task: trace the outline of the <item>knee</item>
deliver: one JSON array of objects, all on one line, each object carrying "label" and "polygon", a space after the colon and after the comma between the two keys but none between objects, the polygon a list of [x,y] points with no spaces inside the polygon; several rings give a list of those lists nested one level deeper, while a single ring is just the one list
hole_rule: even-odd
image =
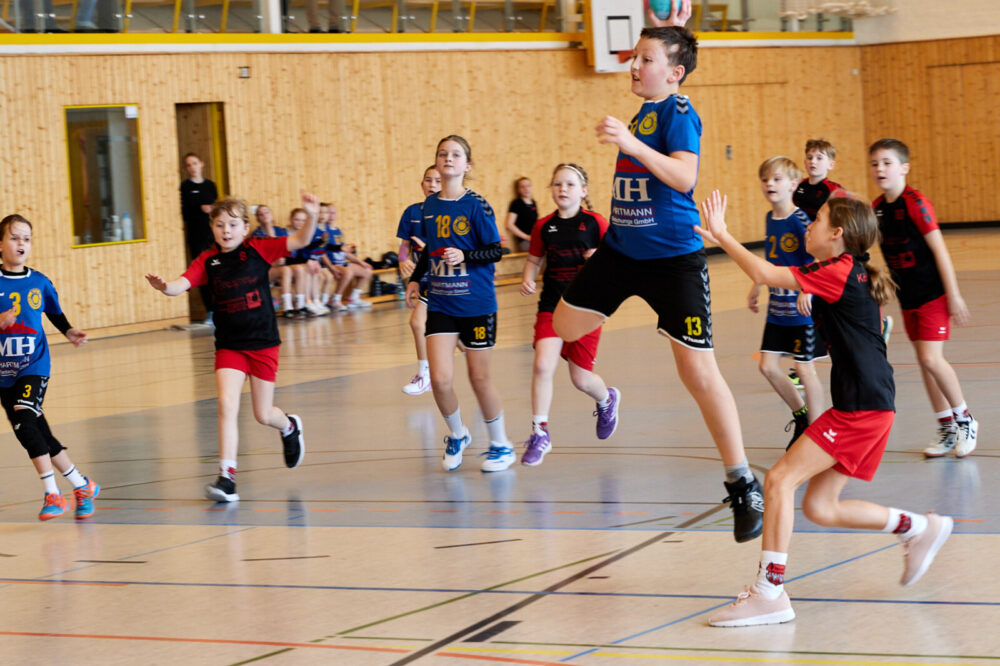
[{"label": "knee", "polygon": [[591,372],[575,367],[571,365],[570,378],[573,385],[576,389],[585,392],[588,387],[593,375]]},{"label": "knee", "polygon": [[414,314],[410,316],[409,325],[414,335],[419,336],[423,336],[425,333],[425,323],[422,318],[418,317],[415,310]]},{"label": "knee", "polygon": [[473,389],[477,392],[490,385],[490,375],[488,370],[484,369],[474,369],[470,368],[468,374],[469,381]]},{"label": "knee", "polygon": [[446,393],[453,390],[453,374],[437,371],[432,366],[430,369],[430,377],[432,388],[435,393],[440,392]]},{"label": "knee", "polygon": [[224,418],[232,416],[238,413],[239,405],[239,395],[234,400],[233,398],[220,396],[218,399],[217,413],[220,418]]},{"label": "knee", "polygon": [[803,500],[802,508],[804,516],[809,520],[814,523],[821,526],[832,526],[836,525],[836,513],[834,505],[827,502],[811,496],[807,493]]},{"label": "knee", "polygon": [[769,503],[769,498],[775,497],[779,497],[787,493],[794,492],[794,487],[791,486],[789,475],[786,472],[786,466],[778,463],[766,473],[764,482],[765,504]]},{"label": "knee", "polygon": [[554,375],[555,368],[555,364],[551,363],[544,359],[540,359],[536,358],[533,367],[533,373],[535,377],[550,378]]},{"label": "knee", "polygon": [[30,458],[36,458],[46,455],[55,456],[64,449],[59,442],[53,438],[45,436],[39,422],[39,416],[31,410],[27,409],[14,410],[12,419],[15,435],[21,445],[27,452]]},{"label": "knee", "polygon": [[262,425],[270,425],[270,409],[265,410],[254,408],[254,416],[257,422]]}]

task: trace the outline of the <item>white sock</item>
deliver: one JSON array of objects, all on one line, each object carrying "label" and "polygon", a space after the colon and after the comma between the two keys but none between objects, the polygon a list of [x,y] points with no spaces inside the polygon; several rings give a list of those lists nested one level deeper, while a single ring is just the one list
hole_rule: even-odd
[{"label": "white sock", "polygon": [[282,306],[284,310],[288,311],[293,309],[292,293],[281,293]]},{"label": "white sock", "polygon": [[951,409],[954,416],[952,417],[958,422],[964,422],[970,420],[970,414],[969,416],[967,405],[964,400],[960,405]]},{"label": "white sock", "polygon": [[533,415],[532,420],[532,426],[534,434],[541,434],[547,430],[548,420],[548,415]]},{"label": "white sock", "polygon": [[333,295],[333,303],[338,305],[342,302],[342,298],[341,294],[338,293]]},{"label": "white sock", "polygon": [[762,595],[769,599],[775,599],[782,593],[785,573],[785,567],[789,554],[764,550],[761,554],[758,576],[755,586]]},{"label": "white sock", "polygon": [[461,419],[460,409],[456,409],[454,413],[450,415],[445,415],[444,418],[448,427],[451,431],[453,438],[462,438],[467,432],[467,430]]},{"label": "white sock", "polygon": [[948,409],[940,412],[936,412],[935,415],[939,422],[944,421],[953,420],[954,416],[952,409]]},{"label": "white sock", "polygon": [[63,473],[64,477],[70,482],[73,488],[78,488],[84,486],[87,482],[83,475],[78,470],[74,464],[68,471]]},{"label": "white sock", "polygon": [[320,300],[320,304],[324,306],[326,306],[330,299],[329,295],[324,293],[321,297]]},{"label": "white sock", "polygon": [[302,309],[305,307],[305,303],[306,299],[304,294],[295,294],[295,303],[297,309]]},{"label": "white sock", "polygon": [[236,460],[220,459],[220,475],[231,480],[235,480],[236,467],[237,465]]},{"label": "white sock", "polygon": [[282,436],[286,436],[291,434],[294,430],[295,425],[293,421],[289,417],[288,424],[285,428],[280,430]]},{"label": "white sock", "polygon": [[887,523],[882,532],[895,534],[902,540],[907,540],[922,533],[927,527],[928,523],[927,516],[889,507],[889,518]]},{"label": "white sock", "polygon": [[46,493],[59,493],[58,487],[55,480],[53,470],[39,476],[42,481]]},{"label": "white sock", "polygon": [[353,289],[350,296],[350,300],[355,301],[360,299],[361,292],[360,289],[354,288],[356,289]]},{"label": "white sock", "polygon": [[489,439],[491,443],[502,444],[507,445],[509,441],[506,434],[504,416],[502,409],[499,414],[491,420],[485,421],[488,432]]},{"label": "white sock", "polygon": [[418,360],[418,373],[424,375],[429,374],[429,363],[427,359],[423,360]]},{"label": "white sock", "polygon": [[597,402],[598,407],[602,408],[606,408],[610,405],[611,401],[611,396],[609,391],[605,399]]}]

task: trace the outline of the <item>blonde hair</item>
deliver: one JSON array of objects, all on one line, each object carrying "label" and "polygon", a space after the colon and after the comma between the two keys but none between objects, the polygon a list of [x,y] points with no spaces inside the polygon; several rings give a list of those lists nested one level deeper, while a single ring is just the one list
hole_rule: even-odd
[{"label": "blonde hair", "polygon": [[209,214],[211,220],[215,219],[224,213],[236,218],[242,219],[247,224],[249,224],[249,216],[248,207],[246,203],[243,199],[235,197],[226,197],[215,202]]},{"label": "blonde hair", "polygon": [[804,174],[794,161],[788,157],[779,155],[766,159],[760,166],[758,170],[758,175],[761,180],[779,170],[783,170],[790,180],[801,180]]},{"label": "blonde hair", "polygon": [[813,151],[818,151],[823,153],[828,156],[830,160],[835,160],[837,151],[833,144],[823,138],[808,139],[805,146],[805,154],[807,155]]},{"label": "blonde hair", "polygon": [[847,252],[861,260],[869,276],[868,286],[872,298],[881,306],[889,302],[895,294],[897,286],[886,269],[871,264],[868,251],[877,240],[878,230],[877,220],[871,205],[840,191],[837,196],[831,196],[825,204],[829,211],[829,221],[831,228],[839,228],[843,230],[842,238]]},{"label": "blonde hair", "polygon": [[[554,168],[550,182],[550,186],[554,179],[555,175],[559,170],[566,169],[576,173],[580,179],[582,187],[588,187],[589,183],[589,179],[584,169],[576,163],[560,163]],[[593,206],[588,196],[584,196],[583,201],[587,210],[593,210]]]}]

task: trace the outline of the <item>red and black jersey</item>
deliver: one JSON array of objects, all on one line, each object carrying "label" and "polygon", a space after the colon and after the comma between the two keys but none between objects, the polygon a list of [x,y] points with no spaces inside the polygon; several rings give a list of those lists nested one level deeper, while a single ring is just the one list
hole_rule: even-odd
[{"label": "red and black jersey", "polygon": [[894,410],[894,388],[893,370],[886,357],[886,346],[881,333],[881,317],[879,307],[869,293],[869,276],[863,264],[851,255],[846,253],[831,259],[812,263],[806,266],[789,268],[805,293],[814,294],[812,316],[832,359],[831,384],[832,407],[841,411],[882,410]]},{"label": "red and black jersey", "polygon": [[183,274],[193,287],[209,284],[215,300],[214,316],[216,349],[257,350],[279,345],[280,341],[268,278],[268,270],[273,262],[288,255],[287,238],[252,237],[232,251],[221,253],[217,244],[200,254]]},{"label": "red and black jersey", "polygon": [[880,246],[894,280],[898,286],[897,294],[902,309],[915,309],[945,294],[944,286],[938,270],[934,255],[924,238],[925,235],[939,228],[933,206],[925,196],[907,185],[900,197],[890,204],[882,194],[873,203],[880,231]]},{"label": "red and black jersey", "polygon": [[608,228],[608,221],[599,214],[581,209],[573,218],[560,218],[555,212],[537,221],[532,229],[529,252],[532,256],[546,259],[543,288],[539,299],[538,312],[553,312],[564,291],[573,280],[586,260],[583,255],[586,251],[597,247]]},{"label": "red and black jersey", "polygon": [[810,220],[815,221],[817,213],[833,192],[844,188],[838,183],[825,179],[816,184],[810,184],[809,179],[803,179],[798,186],[793,194],[793,203],[809,216]]}]

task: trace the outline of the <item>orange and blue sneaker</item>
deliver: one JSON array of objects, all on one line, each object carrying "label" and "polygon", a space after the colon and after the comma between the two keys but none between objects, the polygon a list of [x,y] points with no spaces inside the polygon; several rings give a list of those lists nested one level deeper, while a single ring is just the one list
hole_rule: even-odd
[{"label": "orange and blue sneaker", "polygon": [[66,501],[61,493],[58,492],[54,493],[46,493],[44,497],[44,503],[39,515],[39,520],[46,521],[62,515],[65,511],[67,506]]},{"label": "orange and blue sneaker", "polygon": [[84,485],[74,489],[74,495],[76,500],[75,519],[84,519],[93,515],[94,511],[94,505],[93,500],[96,499],[100,491],[100,486],[88,478],[84,477],[86,481]]}]

